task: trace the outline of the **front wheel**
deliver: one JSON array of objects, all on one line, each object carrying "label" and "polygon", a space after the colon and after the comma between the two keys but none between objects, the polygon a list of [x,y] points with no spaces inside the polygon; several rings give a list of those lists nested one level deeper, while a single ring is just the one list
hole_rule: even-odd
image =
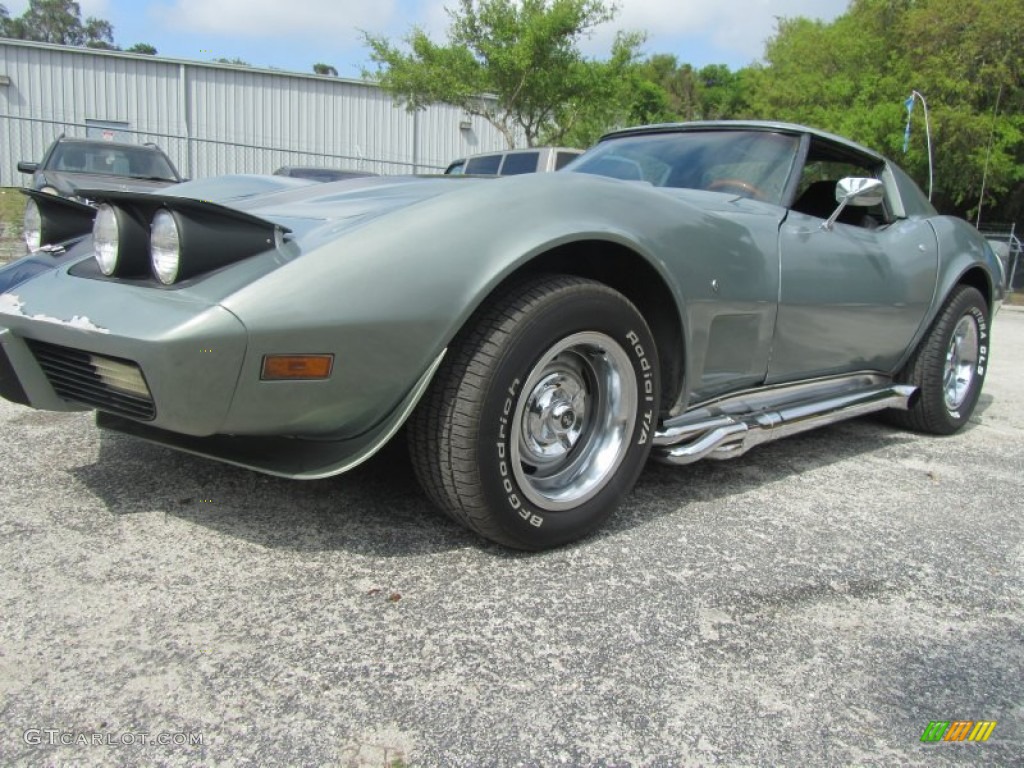
[{"label": "front wheel", "polygon": [[952,292],[924,338],[899,377],[900,381],[917,386],[919,391],[909,410],[891,412],[892,420],[901,426],[927,433],[947,435],[958,431],[971,417],[981,392],[988,363],[989,337],[989,318],[987,304],[979,290],[962,284]]},{"label": "front wheel", "polygon": [[410,425],[410,451],[419,480],[434,502],[456,520],[491,540],[514,548],[538,550],[573,541],[596,529],[612,512],[637,479],[649,453],[660,394],[656,345],[642,316],[626,298],[603,284],[577,277],[546,276],[519,283],[474,317],[456,340]]}]

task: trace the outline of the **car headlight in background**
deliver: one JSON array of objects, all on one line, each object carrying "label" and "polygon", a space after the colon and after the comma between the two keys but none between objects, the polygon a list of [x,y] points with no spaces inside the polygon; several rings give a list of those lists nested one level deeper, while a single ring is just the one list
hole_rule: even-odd
[{"label": "car headlight in background", "polygon": [[34,252],[40,248],[42,244],[42,217],[38,206],[34,200],[28,199],[24,212],[23,229],[25,242],[29,250]]},{"label": "car headlight in background", "polygon": [[150,255],[153,273],[165,285],[173,284],[178,276],[181,252],[181,241],[179,229],[173,213],[166,209],[161,209],[154,215],[152,223],[150,245]]}]

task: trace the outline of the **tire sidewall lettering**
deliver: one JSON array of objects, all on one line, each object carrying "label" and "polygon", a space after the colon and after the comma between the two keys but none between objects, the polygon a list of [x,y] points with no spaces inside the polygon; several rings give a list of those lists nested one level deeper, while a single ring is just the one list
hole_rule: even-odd
[{"label": "tire sidewall lettering", "polygon": [[545,519],[525,505],[520,498],[508,464],[510,454],[509,441],[515,437],[514,429],[510,422],[511,416],[518,400],[519,388],[522,382],[519,378],[514,378],[505,391],[505,397],[497,425],[498,439],[495,443],[498,465],[498,473],[501,479],[501,486],[505,502],[520,518],[535,528],[541,528]]},{"label": "tire sidewall lettering", "polygon": [[[958,408],[954,410],[948,408],[944,409],[949,419],[956,424],[967,420],[974,409],[974,404],[980,394],[987,368],[989,347],[988,340],[988,319],[984,311],[976,306],[969,306],[960,318],[970,316],[976,321],[978,332],[978,358],[975,368],[974,377],[967,396]],[[952,340],[952,330],[946,345]]]},{"label": "tire sidewall lettering", "polygon": [[655,402],[654,379],[654,370],[641,343],[640,337],[636,330],[629,330],[625,336],[626,345],[632,352],[639,366],[638,375],[638,383],[642,382],[643,406],[638,414],[638,424],[640,428],[634,431],[635,445],[646,445],[649,441],[653,427]]}]

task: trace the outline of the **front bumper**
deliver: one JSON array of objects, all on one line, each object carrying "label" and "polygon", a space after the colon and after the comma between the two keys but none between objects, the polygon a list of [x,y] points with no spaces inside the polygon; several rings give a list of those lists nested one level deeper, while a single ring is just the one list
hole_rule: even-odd
[{"label": "front bumper", "polygon": [[[300,301],[279,284],[258,279],[279,265],[272,255],[268,270],[255,258],[212,275],[201,285],[169,289],[124,280],[96,279],[81,269],[82,248],[59,257],[33,257],[0,269],[0,396],[40,410],[71,411],[96,409],[98,425],[190,452],[285,477],[318,478],[340,473],[371,455],[399,428],[428,385],[445,351],[422,353],[432,345],[418,314],[406,319],[391,306],[361,295],[347,302]],[[337,363],[329,380],[267,382],[260,377],[264,354],[333,354]]]},{"label": "front bumper", "polygon": [[65,411],[98,407],[188,435],[210,435],[220,431],[228,414],[247,346],[246,328],[235,316],[220,306],[205,305],[168,292],[104,282],[70,279],[58,268],[0,294],[1,395],[37,409]]}]

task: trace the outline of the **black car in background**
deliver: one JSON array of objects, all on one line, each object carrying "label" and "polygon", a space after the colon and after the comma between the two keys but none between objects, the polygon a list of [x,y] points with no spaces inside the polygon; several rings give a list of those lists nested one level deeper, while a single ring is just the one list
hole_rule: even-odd
[{"label": "black car in background", "polygon": [[17,167],[20,172],[33,175],[30,188],[84,202],[90,202],[78,194],[78,190],[111,190],[149,192],[184,181],[166,154],[156,144],[135,144],[65,137],[61,136],[48,148],[41,162],[20,161]]}]

